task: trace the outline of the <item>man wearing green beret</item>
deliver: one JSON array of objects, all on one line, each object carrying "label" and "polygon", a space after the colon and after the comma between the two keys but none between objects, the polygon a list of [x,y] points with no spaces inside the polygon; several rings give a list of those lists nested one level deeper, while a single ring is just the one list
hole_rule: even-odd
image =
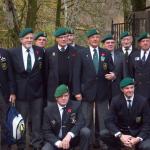
[{"label": "man wearing green beret", "polygon": [[14,75],[12,70],[11,59],[9,54],[7,50],[2,48],[0,48],[0,131],[1,129],[0,136],[0,149],[3,150],[7,150],[8,146],[6,140],[6,119],[8,108],[10,104],[10,103],[14,104],[16,99],[15,92],[16,94],[16,89]]},{"label": "man wearing green beret", "polygon": [[68,39],[67,44],[68,44],[72,46],[77,50],[83,49],[83,47],[75,43],[75,39],[76,37],[73,29],[69,28],[67,28],[67,33]]},{"label": "man wearing green beret", "polygon": [[[95,141],[93,141],[95,147],[100,147],[99,140],[99,133],[100,131],[104,126],[103,118],[107,109],[108,103],[110,98],[111,88],[111,80],[115,79],[115,76],[113,62],[110,54],[109,51],[99,47],[100,41],[100,35],[97,29],[91,29],[86,32],[88,47],[81,51],[80,52],[80,59],[78,62],[78,66],[76,69],[76,73],[74,77],[74,89],[73,91],[77,100],[82,101],[82,108],[84,116],[86,119],[86,126],[92,129],[93,122],[95,119],[95,125],[94,129],[95,133]],[[93,114],[94,102],[95,104],[95,117],[93,121]]]},{"label": "man wearing green beret", "polygon": [[[15,76],[17,89],[16,96],[16,106],[17,110],[21,113],[26,122],[28,117],[31,118],[32,124],[32,134],[30,143],[33,147],[35,150],[40,148],[42,142],[40,133],[41,129],[41,116],[42,112],[43,94],[43,59],[44,53],[42,49],[42,48],[33,45],[34,37],[32,28],[26,28],[22,30],[21,29],[19,36],[21,45],[19,47],[10,49],[10,54],[12,62],[13,71]],[[18,150],[24,150],[26,145],[25,135],[21,143],[17,143],[18,147]]]},{"label": "man wearing green beret", "polygon": [[116,43],[114,38],[112,34],[108,34],[104,36],[101,41],[103,43],[103,47],[108,50],[111,54],[111,55],[115,69],[116,75],[116,79],[112,81],[112,97],[113,97],[119,94],[120,93],[120,89],[119,84],[121,80],[123,77],[123,68],[124,70],[123,66],[124,58],[121,52],[116,50],[115,47]]},{"label": "man wearing green beret", "polygon": [[72,79],[74,74],[74,70],[76,67],[75,65],[78,60],[78,52],[71,46],[67,44],[68,37],[67,34],[67,29],[63,27],[59,27],[54,33],[55,39],[56,39],[56,43],[55,45],[51,47],[46,49],[45,54],[45,75],[47,91],[47,100],[48,102],[52,102],[55,101],[54,94],[56,87],[61,84],[65,84],[69,86],[70,88],[70,95],[72,92]]},{"label": "man wearing green beret", "polygon": [[130,32],[126,31],[125,31],[121,33],[120,36],[121,43],[121,47],[117,49],[117,50],[121,52],[124,58],[123,69],[123,77],[125,77],[129,76],[129,66],[128,68],[130,61],[129,63],[129,58],[133,52],[137,50],[137,48],[133,47],[132,42],[133,42],[133,38]]},{"label": "man wearing green beret", "polygon": [[131,149],[146,150],[150,149],[150,143],[149,145],[150,139],[150,135],[149,131],[150,127],[150,120],[149,122],[150,114],[150,110],[147,99],[146,98],[141,96],[137,93],[135,91],[134,79],[129,77],[127,77],[120,81],[120,88],[122,92],[122,94],[115,97],[113,99],[106,117],[105,119],[105,123],[106,129],[101,132],[101,136],[102,140],[106,143],[110,150],[121,150],[121,148]]},{"label": "man wearing green beret", "polygon": [[145,32],[143,32],[138,36],[137,41],[140,49],[131,55],[130,61],[130,65],[129,67],[131,76],[134,78],[135,78],[136,84],[136,91],[140,94],[148,98],[150,104],[150,91],[149,93],[150,85],[150,37],[149,33]]},{"label": "man wearing green beret", "polygon": [[44,49],[44,51],[47,43],[47,34],[44,32],[38,32],[35,36],[34,41],[35,39],[35,45],[40,47]]},{"label": "man wearing green beret", "polygon": [[54,94],[55,98],[55,102],[48,105],[45,109],[44,114],[43,127],[43,131],[45,143],[42,149],[43,150],[56,150],[69,149],[75,147],[80,143],[80,149],[83,150],[89,150],[89,148],[90,130],[86,127],[84,127],[85,125],[84,119],[80,108],[80,102],[70,100],[70,96],[68,86],[61,84],[56,89]]}]

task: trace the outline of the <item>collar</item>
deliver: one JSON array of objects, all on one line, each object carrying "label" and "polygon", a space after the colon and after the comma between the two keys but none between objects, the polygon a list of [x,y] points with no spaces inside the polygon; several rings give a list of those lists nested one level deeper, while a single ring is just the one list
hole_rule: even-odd
[{"label": "collar", "polygon": [[124,95],[126,102],[127,100],[131,100],[131,102],[133,102],[134,96],[133,94],[133,96],[129,98]]},{"label": "collar", "polygon": [[95,48],[98,52],[98,47],[94,48],[91,46],[89,46],[91,52],[92,50],[92,53]]},{"label": "collar", "polygon": [[[150,47],[146,52],[146,54],[149,54],[150,50]],[[145,52],[142,48],[141,51],[143,54]]]},{"label": "collar", "polygon": [[[27,48],[25,48],[22,44],[22,50],[23,52],[27,52]],[[31,54],[32,52],[33,54],[33,47],[31,47],[29,49]]]},{"label": "collar", "polygon": [[61,109],[67,106],[65,105],[66,106],[62,106],[57,103],[59,111],[63,110]]},{"label": "collar", "polygon": [[[128,49],[128,51],[132,51],[132,44]],[[125,47],[122,47],[122,50],[125,51]]]},{"label": "collar", "polygon": [[[62,47],[59,45],[58,44],[58,48],[61,52]],[[66,50],[67,49],[67,45],[63,48]]]}]

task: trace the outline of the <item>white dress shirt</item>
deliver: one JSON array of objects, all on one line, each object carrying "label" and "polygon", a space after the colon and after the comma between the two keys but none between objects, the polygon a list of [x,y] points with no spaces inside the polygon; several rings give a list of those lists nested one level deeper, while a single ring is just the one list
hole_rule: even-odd
[{"label": "white dress shirt", "polygon": [[93,60],[94,50],[95,49],[96,49],[98,56],[98,60],[99,58],[99,52],[98,47],[94,48],[90,46],[89,49],[90,47],[90,52]]},{"label": "white dress shirt", "polygon": [[[132,51],[132,45],[131,45],[128,50],[128,55],[130,55]],[[124,55],[126,52],[125,48],[123,46],[122,48]]]},{"label": "white dress shirt", "polygon": [[146,54],[145,51],[143,50],[141,50],[141,53],[140,55],[141,61],[144,55],[144,52],[145,54],[145,62],[147,60],[150,50],[150,49],[146,51]]},{"label": "white dress shirt", "polygon": [[[24,67],[26,71],[27,69],[27,59],[28,55],[27,48],[25,48],[22,44],[22,51],[23,57]],[[31,51],[29,52],[31,57],[31,62],[32,68],[33,68],[35,61],[35,57],[33,48],[32,47],[28,49]]]}]

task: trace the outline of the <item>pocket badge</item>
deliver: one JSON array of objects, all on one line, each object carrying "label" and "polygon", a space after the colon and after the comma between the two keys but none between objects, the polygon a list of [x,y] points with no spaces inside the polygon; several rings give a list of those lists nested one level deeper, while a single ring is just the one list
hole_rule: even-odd
[{"label": "pocket badge", "polygon": [[136,123],[140,123],[141,121],[141,117],[139,116],[140,117],[136,117]]}]

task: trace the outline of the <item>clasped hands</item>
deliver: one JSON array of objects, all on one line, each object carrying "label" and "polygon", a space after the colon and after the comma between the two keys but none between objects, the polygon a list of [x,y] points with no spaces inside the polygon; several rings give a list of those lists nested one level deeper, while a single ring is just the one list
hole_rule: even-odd
[{"label": "clasped hands", "polygon": [[134,149],[135,145],[140,142],[140,138],[138,137],[134,137],[130,135],[126,135],[122,134],[122,137],[121,135],[120,140],[126,148],[130,150],[133,149]]}]

